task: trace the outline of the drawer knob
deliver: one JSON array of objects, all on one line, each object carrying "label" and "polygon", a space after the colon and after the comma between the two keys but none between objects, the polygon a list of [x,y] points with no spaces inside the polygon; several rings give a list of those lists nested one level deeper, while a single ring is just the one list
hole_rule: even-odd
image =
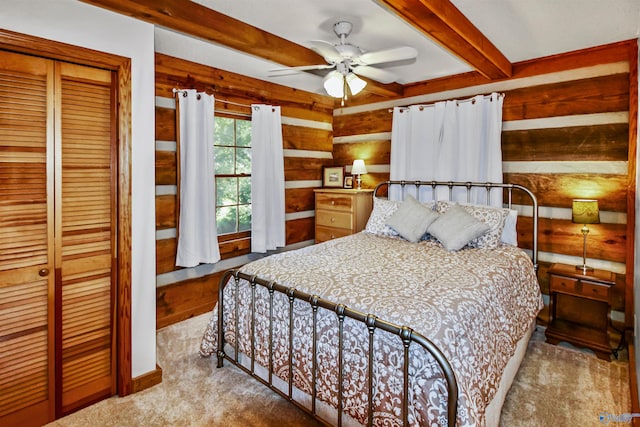
[{"label": "drawer knob", "polygon": [[332,234],[331,237],[331,239],[334,239],[335,237],[336,236]]},{"label": "drawer knob", "polygon": [[335,218],[332,217],[330,220],[332,223],[335,222]]},{"label": "drawer knob", "polygon": [[43,268],[38,271],[39,276],[44,277],[48,276],[49,272],[49,269],[45,268]]},{"label": "drawer knob", "polygon": [[331,203],[331,205],[335,205],[335,201],[332,200]]}]

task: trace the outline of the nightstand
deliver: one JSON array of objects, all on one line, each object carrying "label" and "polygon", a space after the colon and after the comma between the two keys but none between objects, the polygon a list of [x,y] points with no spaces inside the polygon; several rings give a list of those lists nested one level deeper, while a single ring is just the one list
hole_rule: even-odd
[{"label": "nightstand", "polygon": [[608,329],[610,323],[611,309],[611,298],[612,288],[615,284],[615,273],[608,271],[595,269],[586,273],[572,265],[558,264],[553,264],[548,271],[549,279],[550,313],[549,322],[545,333],[547,342],[554,344],[564,341],[580,347],[585,347],[594,351],[599,358],[609,361],[612,351],[609,340]]},{"label": "nightstand", "polygon": [[364,230],[372,209],[373,199],[373,189],[330,189],[324,188],[315,190],[315,241],[318,243],[349,235]]}]

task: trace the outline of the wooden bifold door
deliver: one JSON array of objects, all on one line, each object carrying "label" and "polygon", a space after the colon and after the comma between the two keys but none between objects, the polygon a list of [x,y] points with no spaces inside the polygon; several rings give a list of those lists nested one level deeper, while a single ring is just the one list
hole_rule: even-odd
[{"label": "wooden bifold door", "polygon": [[0,425],[40,425],[115,393],[115,331],[114,300],[117,268],[116,207],[115,91],[114,72],[4,51],[0,51]]}]

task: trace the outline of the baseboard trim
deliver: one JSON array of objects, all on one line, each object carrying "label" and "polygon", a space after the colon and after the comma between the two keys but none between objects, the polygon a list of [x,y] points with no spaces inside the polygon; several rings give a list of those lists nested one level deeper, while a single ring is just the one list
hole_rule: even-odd
[{"label": "baseboard trim", "polygon": [[162,381],[162,368],[156,365],[156,369],[137,377],[132,380],[132,393],[136,393],[161,383]]}]

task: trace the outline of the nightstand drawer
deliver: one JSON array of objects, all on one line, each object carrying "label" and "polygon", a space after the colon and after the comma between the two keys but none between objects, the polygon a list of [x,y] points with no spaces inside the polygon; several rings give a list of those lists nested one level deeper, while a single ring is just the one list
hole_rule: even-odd
[{"label": "nightstand drawer", "polygon": [[335,210],[350,211],[352,210],[353,196],[348,194],[329,194],[317,193],[316,196],[316,209],[330,209]]},{"label": "nightstand drawer", "polygon": [[315,234],[316,242],[318,243],[346,236],[351,234],[351,231],[346,229],[338,229],[325,227],[321,227],[317,226],[315,230]]},{"label": "nightstand drawer", "polygon": [[582,288],[582,294],[586,297],[607,301],[609,297],[609,287],[601,284],[581,280]]},{"label": "nightstand drawer", "polygon": [[570,278],[557,276],[551,276],[550,281],[550,290],[553,291],[565,292],[576,293],[577,289],[578,280]]},{"label": "nightstand drawer", "polygon": [[352,228],[352,224],[353,216],[349,212],[327,211],[322,210],[318,210],[316,214],[316,224],[319,226],[326,226],[331,227],[348,229],[350,231]]}]

